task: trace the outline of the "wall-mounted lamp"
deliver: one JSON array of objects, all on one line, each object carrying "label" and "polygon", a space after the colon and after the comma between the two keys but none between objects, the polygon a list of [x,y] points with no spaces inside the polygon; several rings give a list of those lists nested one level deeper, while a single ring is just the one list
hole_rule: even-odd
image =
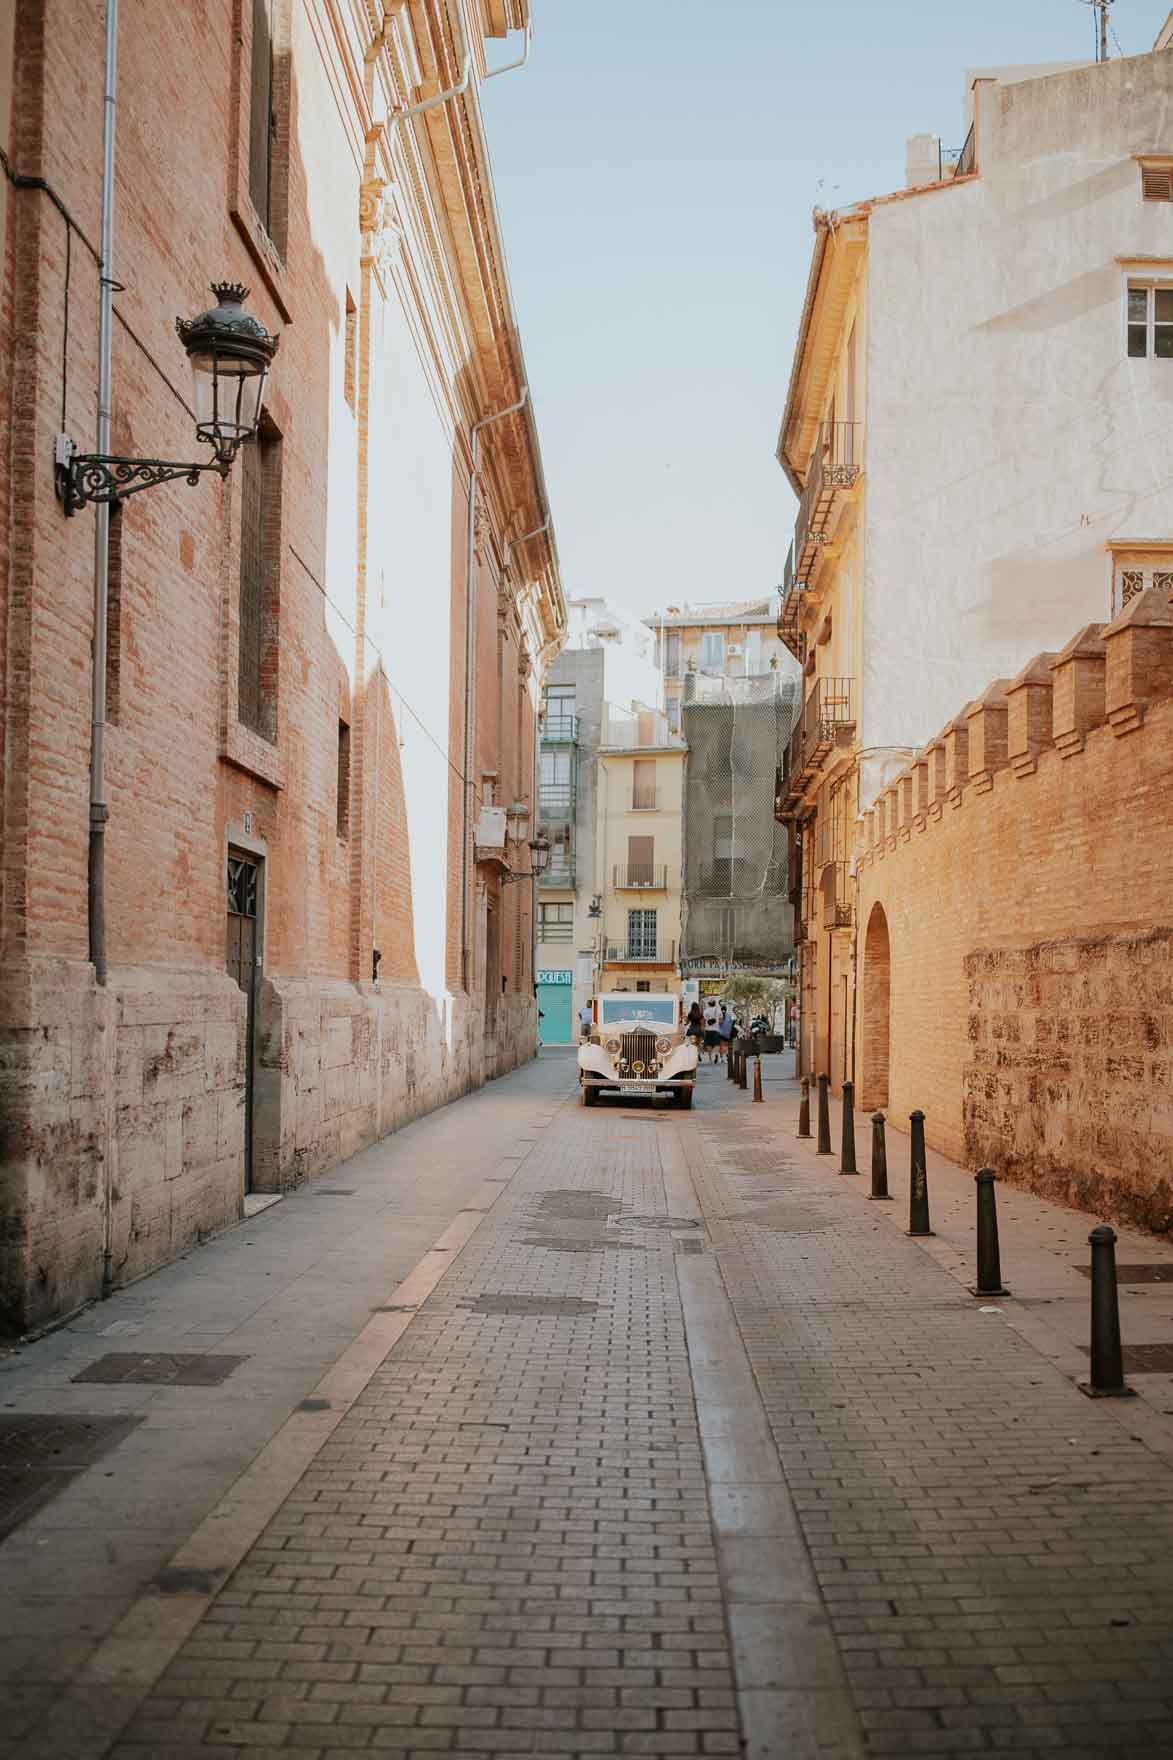
[{"label": "wall-mounted lamp", "polygon": [[113,502],[160,483],[181,478],[194,486],[208,470],[226,477],[240,446],[257,434],[270,365],[280,340],[242,307],[249,291],[241,284],[224,282],[211,286],[218,305],[190,320],[176,319],[176,328],[192,367],[197,441],[213,446],[213,457],[205,462],[187,463],[77,452],[71,438],[63,433],[56,436],[54,461],[58,495],[68,516],[91,502]]},{"label": "wall-mounted lamp", "polygon": [[548,868],[551,856],[551,846],[544,833],[540,832],[535,838],[529,841],[528,847],[530,852],[531,868],[529,872],[514,872],[502,875],[502,883],[513,881],[538,879]]},{"label": "wall-mounted lamp", "polygon": [[597,919],[601,917],[602,913],[602,904],[601,895],[593,895],[591,903],[588,912],[588,916],[593,919]]}]

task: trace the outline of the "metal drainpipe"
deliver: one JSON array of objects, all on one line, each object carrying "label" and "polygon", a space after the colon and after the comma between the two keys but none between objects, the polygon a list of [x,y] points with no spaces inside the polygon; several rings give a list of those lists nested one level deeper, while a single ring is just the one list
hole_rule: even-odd
[{"label": "metal drainpipe", "polygon": [[[456,0],[455,15],[460,30],[461,44],[460,75],[456,84],[446,90],[392,113],[388,119],[389,128],[446,103],[463,94],[469,83],[472,62],[470,38],[463,10],[463,0]],[[385,26],[382,35],[376,42],[381,43],[385,34]]]},{"label": "metal drainpipe", "polygon": [[471,791],[474,785],[475,743],[475,719],[474,706],[476,675],[475,630],[475,518],[481,430],[523,409],[529,398],[528,386],[523,385],[520,397],[515,403],[474,423],[470,432],[470,467],[466,543],[465,691],[464,714],[464,810],[463,814],[461,918],[462,922],[462,988],[469,994],[471,972],[469,871],[471,815]]},{"label": "metal drainpipe", "polygon": [[[105,894],[104,874],[105,828],[108,817],[104,763],[104,735],[107,709],[106,692],[110,504],[99,501],[95,507],[94,623],[92,650],[92,728],[91,741],[88,875],[88,918],[89,952],[98,985],[105,987],[107,976]],[[109,455],[111,448],[112,310],[114,285],[112,270],[115,172],[118,0],[107,0],[103,105],[103,157],[101,191],[100,282],[96,452]]]},{"label": "metal drainpipe", "polygon": [[525,26],[525,40],[524,49],[521,57],[485,72],[484,81],[512,70],[525,66],[529,57],[533,33],[532,21]]}]

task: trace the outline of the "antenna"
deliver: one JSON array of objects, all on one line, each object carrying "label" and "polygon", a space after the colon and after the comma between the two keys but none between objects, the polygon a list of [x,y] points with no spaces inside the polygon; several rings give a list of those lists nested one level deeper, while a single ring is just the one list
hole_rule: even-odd
[{"label": "antenna", "polygon": [[1092,8],[1095,31],[1096,63],[1106,62],[1108,58],[1108,10],[1115,0],[1082,0]]}]

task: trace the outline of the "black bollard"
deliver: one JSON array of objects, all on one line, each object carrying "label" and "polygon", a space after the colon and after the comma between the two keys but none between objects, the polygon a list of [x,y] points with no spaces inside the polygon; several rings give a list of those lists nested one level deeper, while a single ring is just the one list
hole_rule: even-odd
[{"label": "black bollard", "polygon": [[911,1137],[910,1152],[910,1220],[908,1233],[912,1236],[928,1236],[933,1234],[930,1224],[924,1132],[924,1113],[918,1109],[910,1114]]},{"label": "black bollard", "polygon": [[799,1114],[798,1121],[797,1137],[809,1139],[811,1135],[810,1120],[810,1087],[809,1078],[803,1077],[801,1081]]},{"label": "black bollard", "polygon": [[746,1051],[742,1049],[739,1053],[738,1082],[741,1090],[746,1090],[748,1085],[748,1060]]},{"label": "black bollard", "polygon": [[1116,1234],[1110,1226],[1100,1225],[1091,1231],[1089,1238],[1091,1249],[1091,1375],[1089,1383],[1079,1383],[1080,1390],[1090,1397],[1129,1397],[1135,1393],[1124,1381],[1115,1256]]},{"label": "black bollard", "polygon": [[975,1176],[977,1203],[977,1281],[970,1291],[977,1297],[1007,1296],[1010,1292],[1002,1286],[996,1205],[995,1174],[991,1168],[982,1168]]},{"label": "black bollard", "polygon": [[821,1073],[818,1077],[818,1097],[817,1154],[832,1154],[829,1113],[829,1076]]},{"label": "black bollard", "polygon": [[732,1040],[727,1042],[726,1049],[725,1058],[727,1069],[727,1078],[731,1083],[734,1079],[734,1056]]},{"label": "black bollard", "polygon": [[764,1102],[761,1058],[760,1054],[755,1058],[754,1071],[753,1094],[753,1102]]},{"label": "black bollard", "polygon": [[842,1086],[842,1107],[841,1160],[840,1173],[853,1175],[857,1173],[854,1128],[854,1084],[847,1079]]},{"label": "black bollard", "polygon": [[890,1200],[887,1181],[885,1124],[885,1115],[878,1111],[872,1115],[872,1138],[871,1185],[870,1200]]}]

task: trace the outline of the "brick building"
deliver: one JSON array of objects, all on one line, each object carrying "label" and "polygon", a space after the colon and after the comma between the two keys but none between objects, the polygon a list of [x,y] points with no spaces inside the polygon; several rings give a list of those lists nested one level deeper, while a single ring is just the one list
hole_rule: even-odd
[{"label": "brick building", "polygon": [[1084,626],[1058,651],[1035,655],[1012,680],[997,680],[948,722],[889,783],[864,816],[859,871],[858,999],[851,1051],[862,1107],[887,1109],[902,1125],[913,1107],[924,1110],[929,1144],[974,1167],[986,1165],[1051,1197],[1165,1232],[1173,1225],[1173,894],[1169,879],[1173,842],[1168,806],[1173,780],[1173,606],[1169,589],[1157,586],[1132,599],[1111,623]]},{"label": "brick building", "polygon": [[1169,122],[1173,59],[1163,40],[1152,53],[1093,65],[983,70],[968,76],[965,148],[946,158],[923,136],[910,143],[908,187],[815,217],[815,245],[777,452],[799,503],[778,629],[804,670],[804,702],[781,779],[779,813],[794,829],[792,874],[802,975],[802,1067],[839,1085],[852,1068],[853,994],[863,923],[856,890],[861,816],[945,720],[997,678],[1012,678],[1035,651],[1058,651],[1076,626],[1108,620],[1136,594],[1173,581],[1173,485],[1158,467],[1173,380],[1173,142]]},{"label": "brick building", "polygon": [[0,1315],[35,1326],[165,1261],[253,1206],[532,1053],[535,1042],[530,861],[537,696],[566,624],[550,517],[501,242],[478,98],[489,38],[528,28],[528,0],[420,0],[419,4],[214,0],[194,9],[123,0],[117,18],[112,452],[180,461],[200,457],[174,318],[207,307],[210,280],[247,283],[250,308],[280,340],[261,431],[228,473],[130,495],[111,516],[105,734],[105,984],[87,930],[95,511],[65,517],[53,484],[56,435],[95,450],[106,8],[60,0],[15,0],[0,24],[4,334],[0,392],[8,419],[0,519],[2,858]]}]

